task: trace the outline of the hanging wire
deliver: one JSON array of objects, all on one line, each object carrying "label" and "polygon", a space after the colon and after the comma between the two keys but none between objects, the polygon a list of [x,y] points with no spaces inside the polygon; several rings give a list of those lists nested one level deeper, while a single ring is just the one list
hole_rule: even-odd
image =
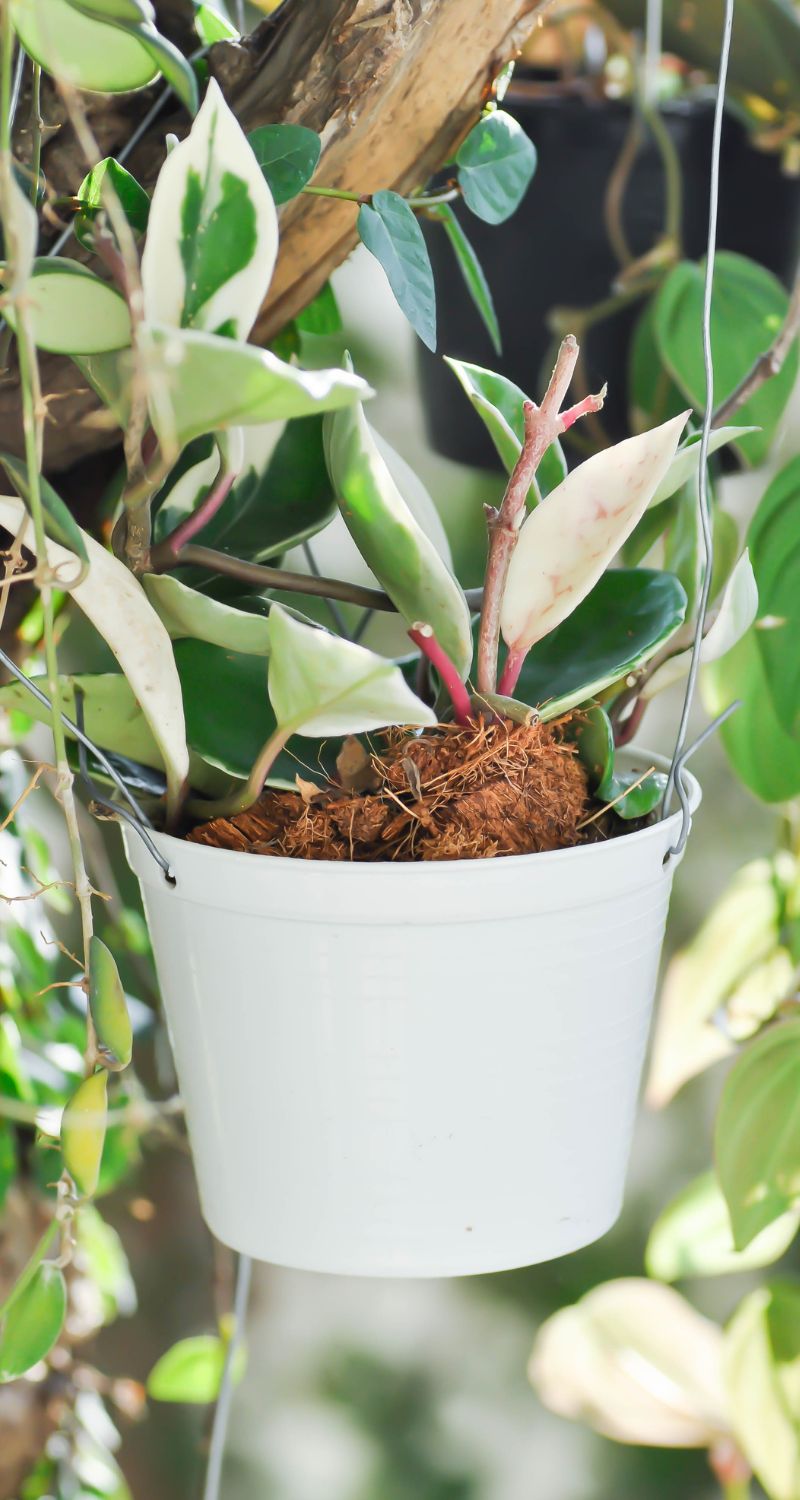
[{"label": "hanging wire", "polygon": [[646,103],[651,107],[656,104],[658,89],[658,77],[663,49],[663,0],[648,0],[645,39],[644,76],[644,94]]},{"label": "hanging wire", "polygon": [[208,1458],[202,1500],[219,1500],[221,1477],[232,1402],[236,1365],[243,1338],[251,1281],[253,1263],[251,1257],[241,1254],[238,1259],[233,1312],[233,1328],[227,1348],[225,1362],[213,1420]]},{"label": "hanging wire", "polygon": [[704,558],[704,569],[689,672],[678,732],[662,808],[664,816],[674,787],[683,811],[683,820],[677,843],[668,853],[675,856],[682,851],[688,837],[691,820],[687,789],[683,780],[684,747],[698,676],[711,584],[713,560],[713,540],[710,514],[708,464],[714,405],[715,381],[711,326],[713,287],[716,261],[722,130],[735,5],[735,0],[726,0],[714,121],[711,168],[708,242],[704,289],[702,325],[706,394],[700,449],[698,500]]}]

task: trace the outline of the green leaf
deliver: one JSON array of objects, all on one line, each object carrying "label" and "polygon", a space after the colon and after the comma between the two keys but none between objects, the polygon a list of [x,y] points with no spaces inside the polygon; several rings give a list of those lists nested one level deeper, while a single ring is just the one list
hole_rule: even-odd
[{"label": "green leaf", "polygon": [[710,1170],[691,1181],[661,1213],[649,1236],[645,1256],[646,1269],[650,1276],[668,1282],[687,1277],[732,1274],[772,1264],[786,1252],[798,1231],[798,1215],[794,1213],[784,1215],[759,1234],[745,1251],[735,1251],[728,1209],[714,1172]]},{"label": "green leaf", "polygon": [[[589,774],[589,787],[597,801],[603,803],[613,802],[615,815],[628,820],[646,817],[662,799],[666,785],[666,777],[654,771],[642,781],[640,771],[619,772],[615,765],[615,749],[613,729],[607,714],[600,704],[590,707],[574,724],[574,735],[580,757]],[[632,789],[626,793],[628,785]]]},{"label": "green leaf", "polygon": [[[675,494],[691,479],[699,472],[702,435],[699,431],[690,434],[678,450],[666,475],[651,501],[651,506],[656,507]],[[714,454],[722,448],[743,438],[758,430],[751,426],[727,426],[712,430],[709,446],[709,455]]]},{"label": "green leaf", "polygon": [[142,281],[146,317],[150,323],[199,330],[245,339],[268,290],[277,254],[278,240],[277,216],[273,199],[246,137],[213,79],[188,136],[169,153],[161,169],[153,195],[147,239],[142,259]]},{"label": "green leaf", "polygon": [[13,1126],[6,1120],[0,1120],[0,1210],[3,1210],[8,1191],[18,1174],[19,1166],[17,1155],[16,1136]]},{"label": "green leaf", "polygon": [[91,1198],[97,1190],[106,1132],[108,1074],[102,1069],[84,1079],[66,1105],[61,1132],[61,1145],[64,1164],[81,1196]]},{"label": "green leaf", "polygon": [[219,41],[238,41],[241,35],[231,21],[211,4],[202,3],[198,0],[194,0],[195,7],[194,20],[195,30],[205,46],[210,46]]},{"label": "green leaf", "polygon": [[484,272],[476,253],[453,210],[449,204],[441,204],[428,211],[430,216],[442,223],[471,298],[489,334],[496,353],[501,355],[501,336],[492,294]]},{"label": "green leaf", "polygon": [[783,730],[800,745],[800,659],[796,646],[800,632],[800,459],[795,459],[781,471],[767,488],[749,528],[748,539],[758,590],[761,617],[767,617],[776,623],[756,631],[756,639],[774,708]]},{"label": "green leaf", "polygon": [[51,75],[81,89],[110,93],[126,92],[144,87],[158,76],[159,66],[136,35],[78,9],[68,0],[12,0],[12,19],[19,38],[29,55]]},{"label": "green leaf", "polygon": [[111,411],[119,426],[124,429],[130,420],[133,361],[130,350],[83,356],[72,356],[74,362],[98,397]]},{"label": "green leaf", "polygon": [[[510,473],[513,469],[521,451],[524,434],[524,404],[528,399],[520,388],[504,376],[475,365],[446,356],[444,362],[452,369],[474,408],[485,424],[504,467]],[[560,443],[556,442],[546,452],[539,467],[536,480],[528,498],[528,504],[536,503],[563,482],[567,475],[567,466]]]},{"label": "green leaf", "polygon": [[795,1500],[800,1490],[800,1392],[797,1373],[800,1356],[800,1287],[780,1281],[757,1289],[742,1301],[726,1331],[724,1355],[725,1375],[734,1436],[771,1500]]},{"label": "green leaf", "polygon": [[118,1317],[132,1314],[136,1309],[136,1292],[124,1247],[118,1233],[101,1215],[93,1205],[83,1204],[76,1214],[75,1229],[78,1262],[81,1269],[87,1271],[102,1300],[105,1322],[110,1323]]},{"label": "green leaf", "polygon": [[[187,639],[176,642],[175,657],[182,686],[188,738],[194,750],[212,765],[240,779],[248,776],[266,740],[274,733],[276,722],[267,698],[265,661],[261,658],[236,652],[196,640]],[[209,692],[209,683],[213,683],[213,693]]]},{"label": "green leaf", "polygon": [[[36,259],[28,288],[30,329],[36,346],[50,352],[74,355],[95,354],[130,346],[130,316],[124,298],[115,289],[78,263],[53,257]],[[5,310],[9,325],[16,330],[15,311],[10,304]]]},{"label": "green leaf", "polygon": [[742,705],[721,727],[720,738],[737,775],[753,794],[768,803],[782,803],[800,794],[800,740],[786,732],[778,718],[767,678],[757,628],[752,628],[724,657],[708,666],[701,675],[703,699],[709,713],[718,714],[738,699]]},{"label": "green leaf", "polygon": [[278,726],[311,737],[354,734],[393,725],[435,725],[437,716],[412,693],[397,665],[364,648],[293,619],[280,605],[274,605],[270,615],[271,650],[268,689]]},{"label": "green leaf", "polygon": [[[712,309],[712,334],[716,380],[715,401],[720,402],[730,395],[758,358],[770,346],[788,311],[788,295],[772,273],[739,255],[722,251],[717,260]],[[703,264],[683,262],[669,274],[656,299],[655,332],[661,358],[680,387],[699,413],[705,404],[705,376],[702,346]],[[797,378],[800,360],[795,342],[781,373],[766,382],[739,411],[740,422],[761,429],[736,441],[737,451],[754,467],[767,459],[776,429]]]},{"label": "green leaf", "polygon": [[[208,1335],[184,1339],[172,1346],[156,1363],[147,1380],[147,1391],[150,1398],[161,1401],[204,1404],[214,1402],[218,1396],[224,1368],[227,1345],[222,1338]],[[246,1362],[245,1348],[239,1347],[232,1377],[237,1384],[243,1378]]]},{"label": "green leaf", "polygon": [[209,432],[234,425],[258,425],[340,408],[372,394],[370,387],[358,377],[339,368],[307,372],[282,361],[268,351],[196,330],[149,326],[151,420],[166,450]]},{"label": "green leaf", "polygon": [[500,617],[502,634],[510,650],[518,657],[565,620],[596,584],[640,518],[673,458],[686,419],[683,415],[653,431],[625,440],[588,458],[524,520],[509,566]]},{"label": "green leaf", "polygon": [[189,113],[193,115],[197,111],[199,99],[197,77],[190,62],[171,41],[159,33],[153,25],[140,23],[123,27],[125,31],[139,40],[162,75]]},{"label": "green leaf", "polygon": [[123,987],[114,957],[99,937],[92,935],[89,946],[89,981],[88,1004],[96,1036],[99,1057],[104,1067],[116,1071],[126,1068],[131,1061],[132,1051],[132,1029]]},{"label": "green leaf", "polygon": [[[44,476],[39,475],[39,485],[47,535],[76,553],[82,562],[88,567],[88,556],[81,531],[65,504]],[[30,489],[26,464],[12,455],[0,453],[0,460],[9,478],[26,504],[30,509]]]},{"label": "green leaf", "polygon": [[466,205],[480,218],[493,225],[501,224],[515,212],[526,192],[537,165],[537,150],[516,120],[504,111],[494,110],[482,118],[465,139],[456,155],[459,182]]},{"label": "green leaf", "polygon": [[136,234],[143,234],[147,228],[150,206],[149,196],[134,177],[112,157],[106,157],[94,167],[81,184],[77,196],[80,201],[81,211],[75,222],[75,233],[80,243],[89,250],[93,249],[92,224],[98,213],[103,208],[105,188],[110,187],[116,195],[127,220]]},{"label": "green leaf", "polygon": [[419,620],[432,626],[438,641],[463,677],[467,677],[472,657],[470,613],[463,592],[434,545],[414,517],[379,450],[360,405],[325,418],[324,437],[329,470],[343,518],[360,552],[410,627]]},{"label": "green leaf", "polygon": [[322,337],[331,336],[341,332],[343,327],[342,319],[336,296],[330,282],[326,282],[322,289],[302,310],[294,320],[296,329],[302,334],[310,334]]},{"label": "green leaf", "polygon": [[269,626],[266,617],[249,613],[209,597],[187,586],[171,575],[148,574],[143,577],[144,590],[173,640],[191,637],[237,652],[264,657],[269,653]]},{"label": "green leaf", "polygon": [[[748,551],[744,551],[732,571],[700,648],[701,665],[707,665],[719,659],[735,647],[750,628],[755,618],[759,603],[758,592]],[[669,686],[687,676],[691,665],[693,649],[689,648],[664,662],[655,672],[645,686],[642,695],[646,699],[650,699]]]},{"label": "green leaf", "polygon": [[738,1058],[726,1080],[717,1117],[715,1133],[715,1153],[720,1183],[729,1207],[736,1249],[744,1250],[761,1231],[786,1212],[800,1206],[800,1020],[783,1023],[761,1036]]},{"label": "green leaf", "polygon": [[362,242],[381,264],[399,307],[426,346],[434,352],[436,347],[436,309],[433,273],[425,240],[414,212],[398,194],[389,190],[380,190],[372,195],[371,205],[361,205],[357,221],[358,234]]},{"label": "green leaf", "polygon": [[533,707],[539,707],[547,720],[589,699],[648,660],[684,622],[686,603],[685,594],[677,580],[667,573],[641,569],[609,571],[568,618],[532,650],[523,667],[515,694]]},{"label": "green leaf", "polygon": [[628,385],[632,432],[641,432],[679,414],[685,407],[685,398],[663,363],[656,335],[656,298],[647,298],[643,312],[636,325],[630,347]]},{"label": "green leaf", "polygon": [[5,1382],[16,1379],[47,1357],[60,1335],[66,1314],[67,1301],[66,1286],[63,1274],[55,1264],[45,1262],[39,1266],[22,1291],[12,1301],[0,1328],[0,1381]]},{"label": "green leaf", "polygon": [[304,126],[285,123],[262,126],[249,133],[247,138],[260,168],[264,175],[276,204],[282,204],[297,196],[312,177],[318,164],[321,151],[321,139],[317,132]]}]

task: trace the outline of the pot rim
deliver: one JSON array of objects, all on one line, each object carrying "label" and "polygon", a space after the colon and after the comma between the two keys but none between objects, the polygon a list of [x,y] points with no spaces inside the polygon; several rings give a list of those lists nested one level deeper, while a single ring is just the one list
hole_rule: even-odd
[{"label": "pot rim", "polygon": [[[408,871],[415,868],[419,873],[414,880],[441,880],[443,874],[458,872],[457,879],[478,878],[488,867],[504,871],[536,868],[539,872],[547,865],[562,867],[568,859],[599,860],[614,852],[617,858],[623,850],[638,851],[649,842],[664,842],[666,830],[673,830],[676,838],[681,824],[682,812],[680,808],[641,829],[602,842],[572,846],[555,850],[479,858],[426,861],[348,861],[300,859],[283,855],[260,856],[258,861],[267,860],[270,868],[291,871],[291,878],[295,878],[299,869],[306,872],[308,879],[327,880],[331,871],[341,871],[345,880],[372,880],[377,869],[383,872],[378,878],[382,880],[408,880]],[[247,851],[229,850],[191,842],[163,832],[151,830],[150,836],[173,867],[180,862],[203,860],[208,868],[210,858],[215,858],[218,872],[224,859],[229,870],[251,868],[254,856]],[[668,772],[671,762],[668,757],[633,746],[623,749],[620,758],[625,761],[633,759],[651,764],[657,770]],[[155,875],[156,864],[131,827],[121,824],[129,854],[135,850],[144,867],[151,866]],[[702,799],[702,789],[696,777],[684,770],[688,791],[690,811],[694,815]]]}]

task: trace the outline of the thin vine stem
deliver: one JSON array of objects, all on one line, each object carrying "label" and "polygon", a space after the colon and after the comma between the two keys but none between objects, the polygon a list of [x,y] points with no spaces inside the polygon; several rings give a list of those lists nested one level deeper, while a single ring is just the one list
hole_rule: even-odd
[{"label": "thin vine stem", "polygon": [[32,79],[31,112],[32,153],[31,162],[32,181],[31,192],[33,207],[37,208],[42,149],[43,123],[41,112],[41,65],[33,63]]}]

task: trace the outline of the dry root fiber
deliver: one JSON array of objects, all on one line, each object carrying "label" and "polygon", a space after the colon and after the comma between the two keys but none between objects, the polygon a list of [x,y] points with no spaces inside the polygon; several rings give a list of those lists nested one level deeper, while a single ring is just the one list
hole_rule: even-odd
[{"label": "dry root fiber", "polygon": [[471,859],[554,850],[582,842],[579,826],[590,804],[585,772],[572,744],[564,740],[563,724],[514,725],[508,722],[470,727],[442,726],[417,738],[400,731],[388,732],[372,750],[368,781],[375,789],[355,794],[335,781],[322,788],[298,779],[298,793],[269,790],[247,812],[205,824],[189,833],[190,840],[227,849],[311,859],[354,861]]}]

